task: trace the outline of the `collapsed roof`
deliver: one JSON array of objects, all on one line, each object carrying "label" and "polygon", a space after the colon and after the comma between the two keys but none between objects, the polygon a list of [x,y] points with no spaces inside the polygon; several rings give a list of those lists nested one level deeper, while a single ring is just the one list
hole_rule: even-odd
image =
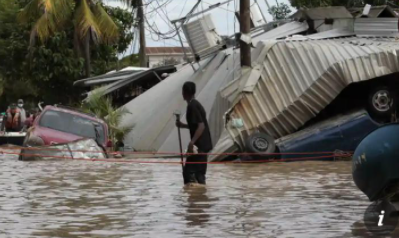
[{"label": "collapsed roof", "polygon": [[302,19],[316,20],[333,19],[352,19],[353,17],[349,11],[344,7],[342,6],[337,6],[339,7],[333,6],[335,7],[321,7],[306,9],[301,9],[299,10],[290,17],[293,19],[299,20]]},{"label": "collapsed roof", "polygon": [[[241,144],[245,133],[260,128],[269,134],[278,138],[293,132],[312,118],[327,105],[350,83],[369,79],[399,71],[398,56],[399,46],[393,39],[363,38],[350,37],[332,40],[261,40],[253,53],[253,68],[244,70],[241,75],[239,63],[239,51],[230,49],[220,52],[212,58],[202,62],[195,73],[188,65],[169,77],[168,81],[161,82],[125,106],[132,113],[123,118],[123,125],[135,125],[135,129],[126,137],[126,143],[136,150],[171,152],[178,152],[177,131],[175,127],[173,113],[176,109],[184,112],[186,105],[181,96],[181,86],[188,80],[195,82],[198,88],[197,99],[203,103],[207,112],[213,141],[217,152],[238,150],[237,143]],[[243,128],[234,128],[231,121],[225,124],[226,112],[233,118],[243,118],[245,123]],[[189,135],[187,131],[183,136],[184,143],[189,142]]]},{"label": "collapsed roof", "polygon": [[[132,132],[125,137],[125,144],[135,150],[144,151],[160,151],[175,152],[179,150],[175,120],[173,113],[177,110],[185,112],[186,105],[181,96],[181,88],[185,81],[194,81],[197,86],[197,99],[203,104],[208,116],[213,141],[216,152],[232,152],[239,149],[244,137],[255,128],[260,129],[277,138],[292,133],[313,117],[337,96],[342,89],[351,83],[393,73],[399,72],[398,55],[399,46],[393,38],[363,37],[374,34],[366,28],[378,29],[379,36],[391,37],[399,32],[392,27],[397,24],[397,18],[383,19],[361,18],[355,19],[343,8],[330,9],[332,13],[337,11],[339,21],[324,28],[318,28],[315,34],[309,34],[309,26],[307,22],[291,22],[274,29],[253,36],[253,44],[257,47],[252,51],[253,68],[241,68],[239,49],[229,48],[215,52],[212,56],[191,65],[186,65],[170,76],[124,106],[132,113],[123,116],[122,125],[135,126]],[[313,9],[307,16],[328,25],[323,16],[317,15],[321,9]],[[227,115],[231,118],[241,118],[245,122],[242,128],[232,126],[232,120],[226,120]],[[189,132],[182,132],[184,147],[189,140]],[[115,84],[107,89],[124,87],[124,83]],[[377,21],[385,21],[390,23],[381,27]]]},{"label": "collapsed roof", "polygon": [[124,80],[129,78],[140,72],[142,72],[148,70],[148,68],[132,67],[128,67],[118,71],[112,71],[105,74],[93,77],[80,80],[74,82],[73,86],[84,87],[91,87],[115,82],[116,81]]},{"label": "collapsed roof", "polygon": [[[177,72],[169,76],[167,80],[160,82],[145,93],[139,96],[134,100],[126,104],[125,108],[129,110],[132,114],[127,114],[122,120],[122,126],[130,126],[134,125],[134,130],[125,137],[125,144],[136,150],[147,151],[178,151],[179,147],[177,140],[177,131],[175,125],[175,118],[173,114],[176,110],[185,112],[186,104],[181,96],[182,85],[187,81],[192,81],[196,83],[197,89],[197,99],[200,100],[207,112],[214,142],[217,141],[223,129],[223,115],[228,107],[223,105],[216,106],[215,103],[219,89],[235,78],[240,77],[240,64],[238,51],[231,48],[221,52],[194,65],[196,69],[195,73],[190,65],[186,65]],[[188,132],[182,132],[182,139],[186,147],[189,137]],[[186,120],[183,112],[182,121]]]},{"label": "collapsed roof", "polygon": [[[145,82],[153,81],[157,81],[158,82],[162,80],[162,74],[167,73],[172,73],[176,71],[176,67],[172,65],[168,65],[166,66],[162,66],[135,73],[132,73],[128,75],[124,78],[120,80],[116,80],[115,82],[110,84],[103,87],[102,87],[101,91],[106,95],[133,83],[137,84]],[[116,74],[119,72],[115,73]]]},{"label": "collapsed roof", "polygon": [[358,7],[359,8],[353,7],[355,8],[350,8],[349,10],[354,17],[357,18],[363,17],[374,18],[384,18],[397,17],[397,15],[394,10],[390,6],[384,5],[380,6],[372,6],[371,5],[370,10],[367,15],[363,15],[363,12],[364,8]]},{"label": "collapsed roof", "polygon": [[399,71],[399,45],[394,39],[364,38],[351,37],[342,39],[324,40],[301,40],[263,41],[259,42],[254,52],[252,68],[249,73],[234,82],[227,89],[222,89],[222,93],[233,105],[227,113],[231,119],[241,119],[244,123],[241,128],[234,127],[232,120],[227,123],[226,128],[237,144],[244,145],[244,138],[255,130],[261,130],[275,138],[279,138],[294,132],[315,116],[336,98],[341,91],[351,83],[363,81],[394,73]]},{"label": "collapsed roof", "polygon": [[291,19],[300,20],[314,20],[337,19],[348,19],[364,17],[371,18],[385,18],[396,17],[398,16],[395,12],[391,7],[386,5],[380,6],[371,6],[369,11],[367,15],[363,15],[364,7],[355,7],[347,9],[346,7],[340,6],[321,7],[313,8],[302,8],[290,16]]}]

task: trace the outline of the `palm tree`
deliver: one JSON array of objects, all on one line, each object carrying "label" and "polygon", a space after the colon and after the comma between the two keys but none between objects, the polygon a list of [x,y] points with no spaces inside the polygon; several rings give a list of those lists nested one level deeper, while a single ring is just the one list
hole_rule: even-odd
[{"label": "palm tree", "polygon": [[116,109],[113,105],[112,101],[110,97],[104,96],[104,91],[100,89],[96,89],[91,93],[82,106],[83,110],[93,113],[98,117],[104,120],[108,125],[110,138],[115,146],[117,141],[122,142],[125,136],[133,130],[134,125],[128,126],[121,126],[121,120],[123,116],[130,113],[126,108],[122,107]]},{"label": "palm tree", "polygon": [[34,25],[31,31],[30,46],[34,46],[38,37],[42,43],[56,32],[64,30],[71,26],[72,22],[74,29],[74,46],[78,53],[82,55],[85,60],[85,68],[86,76],[89,77],[91,69],[90,64],[90,46],[92,43],[96,44],[100,42],[110,43],[115,41],[118,37],[118,27],[102,6],[101,0],[30,0],[19,15],[20,21],[27,23],[33,21]]}]

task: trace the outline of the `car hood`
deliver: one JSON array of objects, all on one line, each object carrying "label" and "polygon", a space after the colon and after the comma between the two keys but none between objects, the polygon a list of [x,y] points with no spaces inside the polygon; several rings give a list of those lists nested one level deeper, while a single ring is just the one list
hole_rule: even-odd
[{"label": "car hood", "polygon": [[33,129],[32,134],[39,137],[43,139],[46,145],[56,144],[65,143],[77,140],[82,138],[83,137],[72,134],[44,127],[37,126]]}]

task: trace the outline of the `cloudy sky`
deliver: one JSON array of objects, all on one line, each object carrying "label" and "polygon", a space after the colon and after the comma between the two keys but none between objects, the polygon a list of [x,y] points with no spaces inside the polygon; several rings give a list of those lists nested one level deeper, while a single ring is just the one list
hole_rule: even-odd
[{"label": "cloudy sky", "polygon": [[[148,24],[145,25],[147,29],[146,34],[147,46],[181,46],[177,38],[169,39],[167,40],[161,39],[158,35],[151,32],[150,27],[154,29],[158,29],[159,32],[166,33],[173,30],[169,20],[177,19],[186,15],[196,3],[196,0],[160,0],[156,1],[152,0],[144,0],[145,3],[152,2],[145,7],[146,16]],[[236,0],[208,12],[211,15],[216,27],[217,32],[221,35],[231,35],[238,31],[239,26],[237,24],[234,13],[234,9],[239,10],[239,0]],[[261,10],[267,21],[272,20],[272,16],[268,13],[265,0],[257,0]],[[197,9],[198,10],[206,9],[211,5],[221,2],[225,2],[225,0],[202,0],[202,2]],[[107,4],[113,6],[125,7],[116,0],[106,0]],[[131,46],[125,53],[124,55],[128,55],[133,52],[137,52],[137,43]],[[270,6],[276,5],[276,0],[267,0]],[[289,5],[289,0],[278,0],[278,3],[285,3]],[[251,0],[252,5],[255,0]],[[160,8],[159,6],[165,6]],[[159,9],[155,11],[154,9]]]}]

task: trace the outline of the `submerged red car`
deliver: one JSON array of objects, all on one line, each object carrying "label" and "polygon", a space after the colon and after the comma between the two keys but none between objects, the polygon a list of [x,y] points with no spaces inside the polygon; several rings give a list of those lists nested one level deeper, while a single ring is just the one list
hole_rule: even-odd
[{"label": "submerged red car", "polygon": [[104,149],[109,145],[108,138],[108,126],[104,121],[96,117],[95,115],[82,112],[75,109],[61,106],[46,106],[40,115],[35,120],[32,127],[29,129],[24,142],[24,146],[38,146],[51,145],[70,142],[84,138],[94,138],[100,146]]}]

